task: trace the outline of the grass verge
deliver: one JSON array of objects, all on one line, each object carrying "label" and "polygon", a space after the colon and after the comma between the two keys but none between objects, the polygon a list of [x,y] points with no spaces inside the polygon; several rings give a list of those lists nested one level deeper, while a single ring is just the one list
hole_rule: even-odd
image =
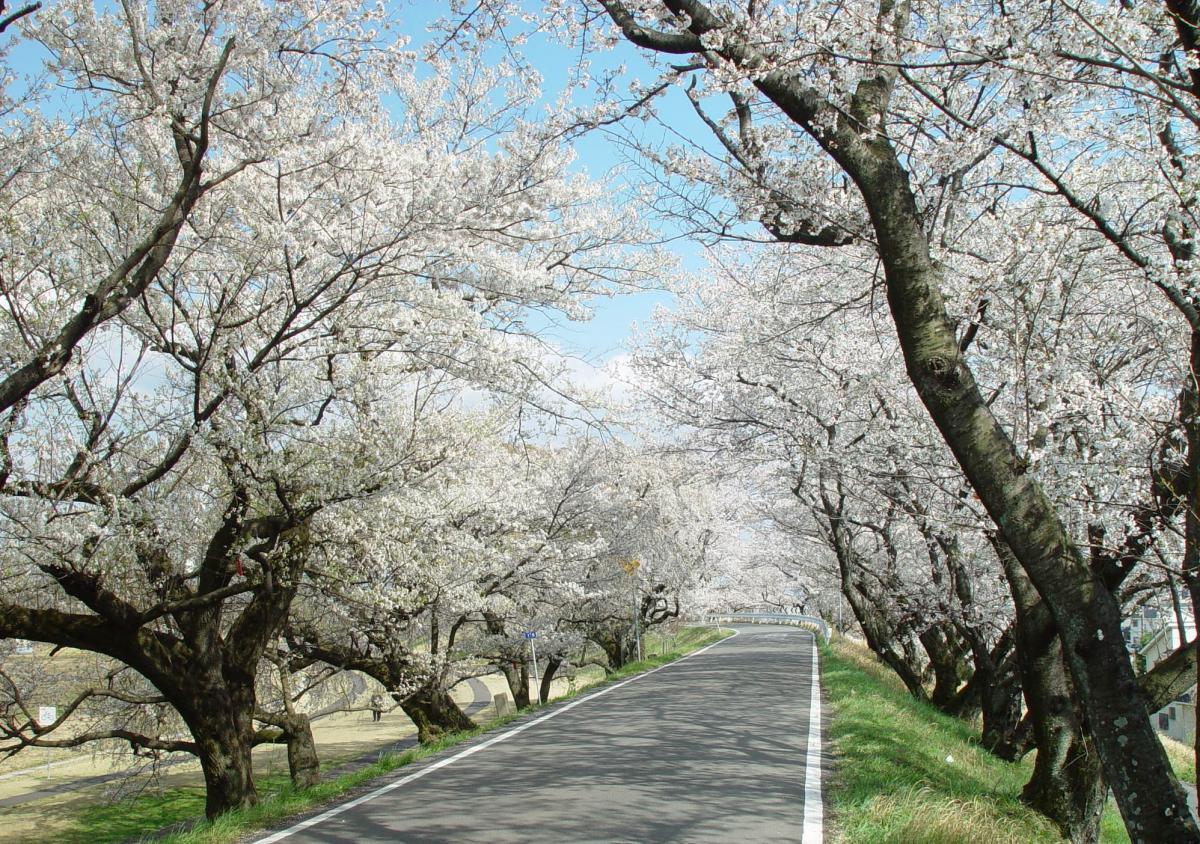
[{"label": "grass verge", "polygon": [[[833,780],[825,792],[839,840],[856,844],[949,844],[1055,842],[1063,840],[1053,823],[1021,804],[1018,798],[1032,771],[1032,756],[1016,764],[1000,760],[979,747],[977,730],[970,723],[944,715],[906,695],[896,678],[863,647],[837,638],[823,652],[822,680],[829,703],[829,732],[836,758]],[[1129,841],[1116,811],[1110,806],[1103,821],[1101,840],[1107,844]]]},{"label": "grass verge", "polygon": [[1181,781],[1196,784],[1196,763],[1194,749],[1190,746],[1165,736],[1161,736],[1169,760],[1176,775]]},{"label": "grass verge", "polygon": [[160,830],[203,815],[204,795],[203,787],[177,788],[154,795],[146,794],[130,800],[80,810],[71,829],[59,838],[66,844],[113,844],[134,840],[152,840],[158,844],[227,844],[240,840],[256,830],[275,825],[292,816],[333,801],[376,778],[467,741],[483,733],[493,731],[530,712],[595,690],[600,686],[660,667],[731,634],[710,628],[686,628],[661,644],[665,652],[628,665],[602,679],[555,700],[494,721],[472,730],[449,735],[434,743],[383,757],[370,766],[326,781],[302,792],[293,789],[286,775],[258,778],[260,801],[254,808],[230,813],[212,821],[201,821],[188,831],[159,835]]}]

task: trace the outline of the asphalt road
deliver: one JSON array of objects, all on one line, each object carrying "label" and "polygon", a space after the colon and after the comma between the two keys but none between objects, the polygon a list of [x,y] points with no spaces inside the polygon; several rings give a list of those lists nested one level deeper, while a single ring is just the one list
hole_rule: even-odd
[{"label": "asphalt road", "polygon": [[808,755],[813,661],[812,634],[792,627],[747,626],[738,635],[692,657],[525,720],[505,732],[486,736],[449,757],[434,758],[402,771],[388,785],[260,841],[419,844],[423,842],[690,842],[820,842],[819,747]]}]

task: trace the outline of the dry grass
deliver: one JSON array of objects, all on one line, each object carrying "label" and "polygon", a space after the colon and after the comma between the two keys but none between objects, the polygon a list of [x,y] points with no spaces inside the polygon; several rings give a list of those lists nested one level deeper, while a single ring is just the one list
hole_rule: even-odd
[{"label": "dry grass", "polygon": [[1196,778],[1195,752],[1192,747],[1165,736],[1160,736],[1168,757],[1177,777],[1184,782],[1195,784]]},{"label": "dry grass", "polygon": [[1039,836],[1038,840],[1058,840],[1056,831],[1041,824],[1014,823],[1012,816],[999,807],[995,800],[977,797],[969,799],[951,799],[927,786],[906,788],[899,793],[873,800],[869,809],[872,823],[879,829],[893,829],[886,840],[901,842],[926,842],[930,844],[956,844],[985,841],[989,844],[1026,844],[1032,834]]}]

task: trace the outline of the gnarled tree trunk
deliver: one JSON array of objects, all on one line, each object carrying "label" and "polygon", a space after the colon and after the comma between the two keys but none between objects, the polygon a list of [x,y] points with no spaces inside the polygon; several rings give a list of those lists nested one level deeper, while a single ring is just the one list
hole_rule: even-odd
[{"label": "gnarled tree trunk", "polygon": [[973,696],[959,694],[966,670],[963,657],[965,652],[960,638],[950,625],[933,623],[918,637],[929,659],[929,668],[935,681],[929,696],[930,703],[940,711],[957,716],[964,715],[964,708],[970,705]]},{"label": "gnarled tree trunk", "polygon": [[900,630],[887,613],[888,602],[874,594],[862,571],[863,567],[845,519],[844,508],[844,497],[838,481],[836,494],[825,487],[826,478],[822,478],[821,509],[813,514],[823,517],[827,542],[833,550],[839,567],[841,590],[862,630],[868,647],[887,665],[893,670],[914,698],[924,701],[928,700],[922,677],[922,667],[906,630]]},{"label": "gnarled tree trunk", "polygon": [[[1001,668],[1001,673],[981,678],[981,700],[982,726],[981,745],[999,758],[1015,762],[1029,751],[1032,739],[1030,722],[1022,716],[1022,686],[1016,665]],[[981,677],[977,669],[976,677]]]},{"label": "gnarled tree trunk", "polygon": [[236,718],[213,718],[189,725],[198,749],[197,754],[202,767],[206,788],[205,814],[210,820],[227,812],[256,805],[258,798],[253,776],[250,741],[245,738]]},{"label": "gnarled tree trunk", "polygon": [[293,712],[275,713],[259,712],[255,719],[272,725],[258,731],[255,737],[255,744],[285,744],[287,748],[290,778],[294,787],[299,790],[308,789],[320,781],[320,763],[308,715]]},{"label": "gnarled tree trunk", "polygon": [[305,716],[297,716],[296,721],[288,727],[285,734],[286,738],[290,778],[294,788],[302,790],[312,787],[320,781],[320,763],[309,719]]},{"label": "gnarled tree trunk", "polygon": [[605,673],[610,673],[621,668],[634,657],[633,652],[636,646],[633,640],[617,630],[609,630],[605,635],[592,637],[592,640],[601,647],[605,654],[608,662]]},{"label": "gnarled tree trunk", "polygon": [[206,816],[211,819],[230,811],[246,808],[257,804],[258,796],[254,781],[251,752],[255,740],[254,723],[254,686],[233,688],[227,683],[212,682],[214,675],[221,676],[219,668],[202,659],[197,661],[197,674],[186,678],[176,677],[159,679],[159,686],[169,698],[181,701],[176,707],[193,737],[206,784]]},{"label": "gnarled tree trunk", "polygon": [[394,695],[401,708],[417,727],[419,741],[424,744],[434,741],[446,734],[472,729],[475,724],[461,709],[446,690],[439,685],[431,684],[422,687],[415,692],[406,696]]}]

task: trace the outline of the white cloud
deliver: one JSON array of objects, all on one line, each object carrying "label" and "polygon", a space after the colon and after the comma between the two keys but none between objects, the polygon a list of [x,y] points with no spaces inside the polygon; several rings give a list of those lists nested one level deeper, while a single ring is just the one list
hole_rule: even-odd
[{"label": "white cloud", "polygon": [[573,384],[590,394],[606,398],[604,404],[620,407],[627,406],[635,397],[638,375],[632,365],[630,353],[622,353],[596,364],[576,358],[567,358],[568,375]]}]

